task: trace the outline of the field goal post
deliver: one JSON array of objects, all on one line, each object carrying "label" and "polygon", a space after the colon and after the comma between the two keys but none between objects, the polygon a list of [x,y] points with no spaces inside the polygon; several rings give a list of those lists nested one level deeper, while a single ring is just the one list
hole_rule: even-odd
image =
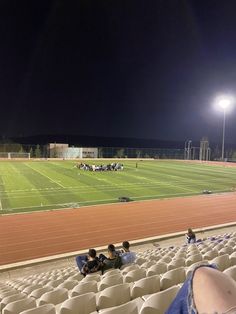
[{"label": "field goal post", "polygon": [[1,158],[6,159],[30,159],[30,153],[20,152],[0,152],[0,160]]}]

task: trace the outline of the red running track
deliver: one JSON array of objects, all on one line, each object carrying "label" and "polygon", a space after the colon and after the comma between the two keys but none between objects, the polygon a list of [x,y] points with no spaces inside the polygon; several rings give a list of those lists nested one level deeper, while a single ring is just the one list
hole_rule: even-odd
[{"label": "red running track", "polygon": [[204,195],[191,197],[124,203],[96,206],[84,207],[77,209],[68,209],[57,211],[0,216],[0,265],[64,253],[76,251],[83,249],[121,242],[125,240],[134,240],[186,230],[188,227],[197,228],[232,222],[236,222],[236,192],[213,195]]}]

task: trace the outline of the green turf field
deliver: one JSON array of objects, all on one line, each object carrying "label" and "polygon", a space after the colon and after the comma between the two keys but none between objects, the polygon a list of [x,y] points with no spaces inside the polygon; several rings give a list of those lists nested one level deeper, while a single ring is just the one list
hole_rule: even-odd
[{"label": "green turf field", "polygon": [[[174,161],[163,161],[159,160],[151,161],[139,161],[137,170],[135,161],[124,160],[124,171],[114,172],[92,172],[79,170],[74,168],[75,162],[71,161],[0,161],[0,214],[15,212],[29,211],[70,207],[79,207],[87,205],[96,204],[117,202],[119,197],[124,196],[129,197],[133,200],[139,200],[163,198],[201,194],[206,189],[215,192],[231,191],[236,185],[236,167],[211,166],[206,164],[197,164]],[[86,163],[92,164],[97,162],[91,161],[86,161]],[[109,163],[109,161],[102,161],[102,163]],[[100,160],[97,164],[101,164]]]}]

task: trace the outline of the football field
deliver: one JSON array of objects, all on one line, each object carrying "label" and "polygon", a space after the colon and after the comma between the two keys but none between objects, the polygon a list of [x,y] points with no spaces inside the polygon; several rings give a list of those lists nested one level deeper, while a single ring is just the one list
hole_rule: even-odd
[{"label": "football field", "polygon": [[[136,161],[128,160],[123,160],[124,167],[124,171],[116,171],[96,172],[80,170],[74,167],[76,161],[0,161],[0,214],[41,210],[50,210],[70,207],[77,208],[87,205],[111,203],[118,202],[118,198],[123,196],[128,197],[135,201],[139,200],[165,198],[202,194],[202,190],[209,190],[214,193],[232,191],[236,186],[236,167],[217,165],[212,165],[205,163],[196,163],[176,161],[156,160],[148,160],[138,161],[138,166],[136,169]],[[107,164],[112,161],[107,160],[93,161],[85,160],[89,164]]]}]

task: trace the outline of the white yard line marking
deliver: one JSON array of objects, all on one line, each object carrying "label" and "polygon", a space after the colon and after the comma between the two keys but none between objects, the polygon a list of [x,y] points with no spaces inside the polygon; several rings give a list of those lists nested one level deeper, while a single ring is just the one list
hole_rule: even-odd
[{"label": "white yard line marking", "polygon": [[[188,183],[180,182],[176,180],[171,182],[164,182],[147,180],[150,182],[139,182],[131,183],[115,184],[112,186],[105,184],[101,184],[91,185],[86,187],[82,186],[70,186],[62,188],[60,187],[43,188],[37,189],[10,190],[0,190],[0,193],[2,193],[2,197],[6,194],[11,195],[11,197],[19,197],[23,195],[32,195],[39,191],[43,193],[50,194],[59,191],[63,193],[72,191],[70,192],[90,193],[91,191],[96,192],[94,189],[98,188],[98,187],[104,191],[110,191],[118,189],[127,188],[133,189],[144,188],[158,188],[164,184],[168,185],[169,184],[174,185],[175,182],[179,188],[188,189]],[[195,180],[195,183],[201,186],[207,185],[215,183],[222,183],[222,179],[212,179],[206,183]],[[230,183],[234,184],[235,182],[234,180],[230,180],[226,183]]]},{"label": "white yard line marking", "polygon": [[67,188],[60,183],[51,178],[40,171],[35,169],[27,164],[25,163],[26,166],[30,168],[36,172],[37,172],[42,175],[49,179],[51,181],[55,183],[63,188]]},{"label": "white yard line marking", "polygon": [[[124,186],[115,187],[109,186],[111,187],[105,186],[104,189],[98,190],[90,189],[88,186],[87,190],[85,189],[74,188],[72,189],[60,189],[60,195],[66,195],[70,192],[77,193],[79,192],[80,195],[85,194],[90,194],[91,192],[96,193],[100,193],[101,191],[106,192],[111,192],[119,190],[122,190],[119,192],[123,194],[122,189],[128,187],[124,185]],[[130,190],[137,190],[145,188],[153,188],[157,189],[163,185],[161,183],[151,184],[153,183],[149,183],[144,185],[142,184],[130,186],[129,187]],[[33,197],[33,196],[36,191],[32,193],[33,192],[29,190],[22,193],[11,193],[11,199],[29,198]],[[55,192],[59,191],[55,189],[43,189],[45,190],[40,190],[42,196],[50,195],[53,196],[59,195]],[[172,184],[165,183],[165,185],[177,187],[180,189],[190,191],[194,193],[198,193],[200,191],[196,190],[193,190],[186,187],[180,186],[181,185],[176,186]],[[5,196],[1,198],[9,198]],[[132,193],[132,191],[129,192]]]}]

